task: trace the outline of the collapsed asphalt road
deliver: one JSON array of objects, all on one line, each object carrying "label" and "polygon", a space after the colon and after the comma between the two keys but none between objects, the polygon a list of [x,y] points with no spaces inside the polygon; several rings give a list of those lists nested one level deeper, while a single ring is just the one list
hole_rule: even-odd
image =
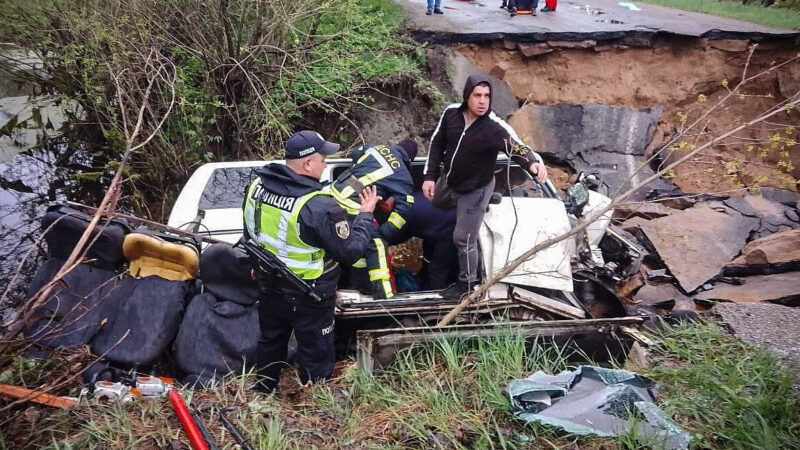
[{"label": "collapsed asphalt road", "polygon": [[445,16],[425,16],[426,0],[394,0],[403,6],[409,17],[407,28],[418,40],[436,43],[471,43],[507,38],[517,41],[537,42],[556,39],[571,41],[587,39],[604,40],[617,39],[623,36],[674,35],[720,39],[751,38],[784,36],[800,39],[800,34],[791,30],[774,29],[746,22],[640,3],[601,0],[564,1],[559,4],[556,13],[541,13],[536,16],[519,16],[511,18],[505,10],[499,8],[501,0],[480,0],[476,1],[446,0],[443,5]]}]

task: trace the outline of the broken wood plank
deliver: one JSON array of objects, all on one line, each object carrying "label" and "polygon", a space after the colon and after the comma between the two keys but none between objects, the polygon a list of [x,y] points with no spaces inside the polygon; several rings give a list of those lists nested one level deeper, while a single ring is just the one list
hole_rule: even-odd
[{"label": "broken wood plank", "polygon": [[27,401],[52,407],[67,410],[75,407],[77,403],[77,399],[69,397],[61,397],[30,389],[12,385],[4,384],[0,384],[0,395],[9,398]]},{"label": "broken wood plank", "polygon": [[586,312],[583,310],[556,300],[544,296],[529,290],[516,286],[513,291],[518,301],[526,303],[556,315],[569,318],[580,319],[586,318]]}]

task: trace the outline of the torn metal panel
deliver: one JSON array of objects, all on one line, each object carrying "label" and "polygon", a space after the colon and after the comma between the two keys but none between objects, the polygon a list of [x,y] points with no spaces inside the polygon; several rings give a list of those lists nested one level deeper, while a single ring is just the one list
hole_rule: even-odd
[{"label": "torn metal panel", "polygon": [[654,398],[650,391],[655,384],[649,379],[629,371],[590,366],[581,366],[574,370],[552,375],[539,371],[524,379],[514,380],[506,387],[515,417],[528,423],[535,422],[554,427],[571,434],[610,437],[626,434],[634,426],[637,433],[668,449],[687,449],[692,437],[668,418],[654,402]]},{"label": "torn metal panel", "polygon": [[623,317],[619,318],[542,321],[512,322],[501,322],[473,325],[457,325],[442,327],[426,327],[398,328],[375,330],[360,330],[357,334],[357,360],[360,368],[369,373],[388,364],[398,350],[411,345],[433,342],[438,340],[451,338],[464,339],[487,337],[494,337],[511,333],[529,338],[544,337],[573,336],[583,334],[593,334],[610,335],[624,326],[637,326],[643,323],[645,319],[641,317]]},{"label": "torn metal panel", "polygon": [[[375,317],[384,317],[410,315],[415,316],[422,314],[439,313],[443,315],[452,310],[456,303],[452,302],[443,302],[439,303],[433,302],[418,303],[401,305],[392,305],[387,303],[370,304],[368,308],[337,308],[336,313],[336,318]],[[504,300],[496,300],[484,301],[472,304],[465,309],[465,313],[487,313],[522,307],[528,310],[537,311],[536,308],[508,299]]]},{"label": "torn metal panel", "polygon": [[577,319],[583,319],[587,316],[584,310],[544,296],[529,290],[519,287],[515,287],[513,292],[515,296],[516,301],[524,304],[528,304],[532,306],[562,317]]},{"label": "torn metal panel", "polygon": [[[483,250],[483,263],[489,273],[497,273],[508,263],[541,242],[569,231],[571,227],[564,203],[560,200],[548,198],[508,198],[504,197],[500,204],[491,205],[484,218],[484,224],[480,230],[480,246]],[[569,292],[573,290],[570,261],[571,257],[574,253],[574,240],[566,239],[538,252],[503,279],[503,282]]]}]

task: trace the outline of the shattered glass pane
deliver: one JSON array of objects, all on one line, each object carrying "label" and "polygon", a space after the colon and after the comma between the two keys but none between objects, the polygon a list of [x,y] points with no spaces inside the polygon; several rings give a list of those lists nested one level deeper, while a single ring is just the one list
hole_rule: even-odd
[{"label": "shattered glass pane", "polygon": [[243,167],[237,168],[228,168],[216,169],[210,177],[202,193],[199,204],[199,209],[203,210],[214,209],[241,208],[243,202],[244,192],[252,179],[254,169],[251,167]]}]

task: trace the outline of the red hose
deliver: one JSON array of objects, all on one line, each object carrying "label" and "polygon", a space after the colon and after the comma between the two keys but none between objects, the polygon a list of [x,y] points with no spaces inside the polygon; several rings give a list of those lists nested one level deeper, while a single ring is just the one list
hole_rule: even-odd
[{"label": "red hose", "polygon": [[192,447],[195,450],[210,450],[200,430],[187,407],[182,397],[176,389],[169,390],[168,396],[171,402],[174,412],[180,421]]}]

